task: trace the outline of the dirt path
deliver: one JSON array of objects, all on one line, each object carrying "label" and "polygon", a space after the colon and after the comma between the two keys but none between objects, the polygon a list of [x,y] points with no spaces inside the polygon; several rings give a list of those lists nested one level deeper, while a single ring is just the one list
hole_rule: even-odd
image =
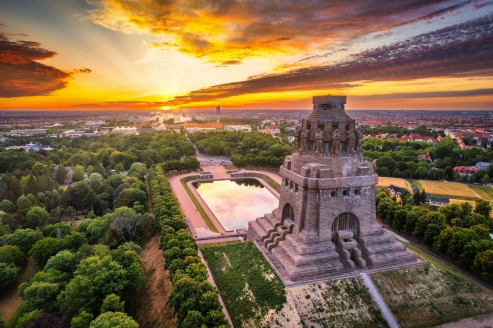
[{"label": "dirt path", "polygon": [[139,308],[137,311],[137,320],[140,328],[149,328],[176,327],[176,320],[172,308],[166,305],[166,302],[172,286],[170,281],[169,274],[164,268],[164,258],[162,252],[159,248],[159,237],[157,234],[147,243],[143,250],[141,255],[143,267],[147,279],[147,283],[141,296],[139,303]]}]

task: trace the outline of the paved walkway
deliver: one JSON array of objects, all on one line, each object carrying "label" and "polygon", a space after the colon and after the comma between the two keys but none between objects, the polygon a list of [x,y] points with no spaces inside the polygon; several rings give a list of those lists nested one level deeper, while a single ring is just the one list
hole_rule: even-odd
[{"label": "paved walkway", "polygon": [[370,277],[365,273],[361,273],[361,275],[373,298],[376,302],[379,307],[382,314],[387,321],[388,323],[391,328],[399,328],[399,326],[396,320],[383,299],[374,285]]},{"label": "paved walkway", "polygon": [[[216,233],[210,230],[206,223],[183,187],[180,180],[189,176],[198,175],[196,172],[177,176],[175,176],[169,179],[169,182],[178,202],[182,212],[192,226],[193,228],[193,233],[196,238],[213,238],[217,236],[227,235],[236,236],[234,231],[229,232],[224,229],[214,214],[189,182],[187,184],[189,188],[208,216],[218,231],[220,233]],[[212,166],[204,168],[205,171],[209,171],[213,175],[214,179],[229,179],[230,177],[226,169],[222,166]],[[278,183],[281,183],[282,180],[280,176],[274,173],[262,171],[246,170],[242,170],[243,172],[260,173],[268,176]],[[265,182],[266,187],[278,198],[280,194],[267,184]]]}]

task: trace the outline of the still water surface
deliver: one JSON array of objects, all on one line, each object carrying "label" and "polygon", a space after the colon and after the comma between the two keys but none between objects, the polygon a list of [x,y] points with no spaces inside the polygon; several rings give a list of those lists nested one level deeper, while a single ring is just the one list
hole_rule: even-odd
[{"label": "still water surface", "polygon": [[227,231],[248,227],[248,222],[274,210],[278,205],[278,199],[266,188],[258,181],[254,179],[241,179],[237,180],[226,180],[207,182],[197,182],[193,183],[199,194],[223,226]]}]

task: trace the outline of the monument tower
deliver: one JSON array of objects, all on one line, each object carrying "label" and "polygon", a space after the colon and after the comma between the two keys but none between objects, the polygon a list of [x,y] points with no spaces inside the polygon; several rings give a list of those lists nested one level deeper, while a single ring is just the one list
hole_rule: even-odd
[{"label": "monument tower", "polygon": [[295,131],[293,143],[293,154],[287,157],[280,169],[282,183],[278,208],[270,213],[249,222],[247,239],[254,240],[270,261],[285,283],[289,284],[304,281],[313,281],[336,275],[381,268],[401,266],[416,263],[417,257],[414,253],[407,250],[403,244],[397,242],[376,223],[374,187],[379,177],[373,172],[373,164],[363,160],[362,151],[362,131],[346,113],[344,108],[346,96],[313,96],[313,111]]}]

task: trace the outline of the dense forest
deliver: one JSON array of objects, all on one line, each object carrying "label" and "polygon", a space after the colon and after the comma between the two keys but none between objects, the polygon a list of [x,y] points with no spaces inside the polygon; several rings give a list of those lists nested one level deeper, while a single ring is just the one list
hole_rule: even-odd
[{"label": "dense forest", "polygon": [[[33,142],[51,146],[53,150],[45,151],[0,150],[0,297],[10,292],[16,287],[20,272],[29,268],[35,272],[34,276],[17,287],[22,302],[13,315],[4,323],[5,327],[139,327],[134,318],[140,293],[146,281],[140,256],[142,250],[141,245],[153,234],[160,234],[162,229],[171,242],[161,244],[167,258],[166,267],[172,274],[174,285],[170,302],[176,312],[181,327],[195,327],[198,319],[209,327],[228,326],[218,300],[216,290],[206,282],[207,273],[197,254],[197,246],[187,231],[170,189],[165,189],[160,180],[156,188],[155,180],[162,178],[167,170],[198,169],[194,146],[184,136],[170,133],[158,133],[135,136],[108,136],[95,138],[61,139],[42,138],[16,139],[16,145]],[[183,278],[194,279],[205,294],[193,307],[181,298]],[[152,204],[156,218],[151,212],[146,180],[147,174],[151,175]],[[169,229],[177,229],[176,239],[170,238]],[[184,247],[183,255],[178,255],[174,246]],[[65,184],[71,169],[73,183]],[[168,210],[163,210],[168,204],[173,204]],[[198,315],[196,310],[201,311],[203,318]],[[159,195],[165,196],[166,204]]]}]

